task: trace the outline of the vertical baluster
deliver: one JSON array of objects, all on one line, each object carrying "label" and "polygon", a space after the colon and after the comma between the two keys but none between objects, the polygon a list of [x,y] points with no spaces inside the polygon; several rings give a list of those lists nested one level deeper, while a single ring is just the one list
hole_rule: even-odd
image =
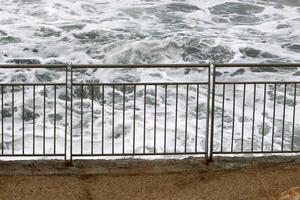
[{"label": "vertical baluster", "polygon": [[271,151],[273,151],[274,143],[275,129],[275,125],[276,117],[275,119],[276,115],[276,95],[277,89],[277,85],[275,82],[274,87],[274,92],[273,107],[273,118],[272,133],[272,140],[271,147]]},{"label": "vertical baluster", "polygon": [[45,123],[46,115],[46,87],[45,84],[43,89],[44,91],[44,98],[43,105],[44,103],[43,108],[43,153],[45,156],[45,142],[46,134],[45,136],[46,127]]},{"label": "vertical baluster", "polygon": [[14,85],[12,85],[12,153],[14,156],[15,147],[14,149],[15,143],[14,128]]},{"label": "vertical baluster", "polygon": [[242,113],[243,111],[242,116],[242,133],[241,148],[241,152],[243,152],[244,146],[243,147],[244,143],[244,126],[245,110],[245,98],[246,88],[246,84],[244,84],[243,87],[244,87],[243,90],[243,109]]},{"label": "vertical baluster", "polygon": [[25,150],[24,150],[25,148],[25,127],[24,123],[25,113],[25,88],[23,87],[25,87],[23,84],[22,89],[22,153],[24,156]]},{"label": "vertical baluster", "polygon": [[176,99],[175,112],[175,140],[174,149],[174,153],[177,153],[177,134],[178,130],[177,132],[178,126],[177,128],[178,118],[178,84],[176,84],[176,95],[175,99],[176,97],[175,101]]},{"label": "vertical baluster", "polygon": [[294,151],[294,141],[295,125],[295,119],[296,113],[295,110],[296,112],[297,97],[296,99],[297,95],[297,85],[295,82],[294,87],[294,99],[293,104],[294,102],[293,107],[293,115],[292,130],[292,140],[291,147],[291,151]]},{"label": "vertical baluster", "polygon": [[115,138],[114,133],[114,124],[115,118],[114,114],[115,114],[114,110],[115,104],[115,85],[113,85],[113,90],[112,105],[112,154],[114,154],[114,136]]},{"label": "vertical baluster", "polygon": [[235,123],[235,102],[236,94],[235,96],[236,90],[236,84],[233,84],[233,113],[232,128],[232,135],[231,148],[231,152],[233,152],[234,140]]},{"label": "vertical baluster", "polygon": [[126,93],[125,88],[126,90],[125,85],[123,85],[123,136],[122,140],[123,138],[122,152],[124,155],[125,151],[125,99],[126,101],[125,96],[125,91]]},{"label": "vertical baluster", "polygon": [[[67,148],[68,142],[67,144],[68,134],[68,66],[66,66],[65,71],[65,120],[64,125],[65,133],[64,137],[65,141],[64,146],[64,152],[65,156],[64,157],[66,163],[67,157]],[[72,151],[70,151],[70,160],[72,159]],[[72,145],[70,143],[70,150]],[[72,127],[71,119],[70,122],[70,123]],[[72,135],[72,132],[70,132],[70,135]],[[71,88],[72,86],[73,82],[72,84],[71,82]],[[71,104],[70,107],[72,107]],[[70,139],[72,142],[71,138]],[[71,90],[72,92],[72,89]],[[71,95],[72,97],[72,94]],[[56,107],[56,104],[55,105]]]},{"label": "vertical baluster", "polygon": [[197,152],[198,136],[198,127],[199,111],[199,84],[197,84],[196,99],[196,126],[195,130],[196,128],[195,132],[196,130],[195,135],[195,153]]},{"label": "vertical baluster", "polygon": [[56,121],[57,123],[56,116],[56,85],[54,85],[54,154],[56,154]]},{"label": "vertical baluster", "polygon": [[156,152],[156,133],[157,129],[156,131],[157,125],[157,85],[155,85],[155,96],[154,111],[154,155]]},{"label": "vertical baluster", "polygon": [[35,154],[35,124],[36,116],[35,109],[36,105],[35,100],[35,91],[36,93],[35,85],[33,85],[33,154]]},{"label": "vertical baluster", "polygon": [[145,150],[146,146],[145,142],[146,140],[146,94],[147,96],[146,89],[146,85],[144,85],[144,125],[143,129],[144,127],[143,134],[143,154],[145,154]]},{"label": "vertical baluster", "polygon": [[266,82],[264,85],[264,96],[263,111],[263,120],[262,129],[262,133],[261,148],[261,152],[265,151],[264,150],[264,144],[265,128],[265,116],[266,110],[265,112],[266,108]]},{"label": "vertical baluster", "polygon": [[94,154],[94,85],[91,85],[91,154]]},{"label": "vertical baluster", "polygon": [[222,122],[221,129],[221,152],[223,152],[223,144],[224,128],[224,111],[225,107],[224,109],[225,99],[225,90],[226,92],[225,88],[226,86],[227,85],[223,84],[223,88],[222,101],[222,117],[221,122],[222,120],[221,124]]},{"label": "vertical baluster", "polygon": [[284,96],[283,111],[283,118],[282,125],[283,123],[282,128],[282,138],[281,147],[281,151],[283,151],[283,148],[285,136],[285,123],[286,107],[286,94],[287,84],[284,84]]},{"label": "vertical baluster", "polygon": [[2,132],[1,137],[2,146],[1,144],[2,152],[2,156],[4,153],[4,103],[3,105],[4,101],[4,87],[5,86],[1,85],[1,134]]},{"label": "vertical baluster", "polygon": [[165,85],[165,105],[164,120],[164,153],[166,153],[166,146],[167,140],[166,142],[167,128],[167,85]]},{"label": "vertical baluster", "polygon": [[105,128],[104,130],[105,120],[105,95],[104,91],[105,93],[104,85],[102,85],[102,147],[101,145],[102,150],[102,154],[104,154],[104,132]]},{"label": "vertical baluster", "polygon": [[185,116],[186,114],[185,119],[185,142],[184,151],[186,154],[187,150],[187,142],[188,126],[188,108],[189,104],[188,106],[189,101],[188,103],[189,93],[189,84],[187,84],[186,89],[186,112]]},{"label": "vertical baluster", "polygon": [[256,102],[256,84],[254,84],[254,89],[253,94],[254,92],[253,99],[253,113],[252,120],[253,118],[252,123],[252,132],[251,147],[251,152],[253,152],[254,140],[255,124],[255,118]]},{"label": "vertical baluster", "polygon": [[81,100],[80,98],[81,107],[80,105],[81,110],[80,114],[81,118],[80,122],[81,124],[80,126],[81,130],[80,135],[81,133],[81,149],[80,147],[81,151],[81,154],[83,154],[83,85],[81,85]]},{"label": "vertical baluster", "polygon": [[134,85],[134,89],[133,93],[134,91],[133,100],[134,101],[133,104],[134,102],[133,109],[133,154],[135,154],[135,139],[136,123],[136,85]]}]

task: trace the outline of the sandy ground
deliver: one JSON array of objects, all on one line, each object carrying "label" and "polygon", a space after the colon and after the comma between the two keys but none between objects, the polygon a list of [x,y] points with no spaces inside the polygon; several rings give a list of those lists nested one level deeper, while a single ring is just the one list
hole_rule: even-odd
[{"label": "sandy ground", "polygon": [[[239,162],[219,161],[208,166],[201,164],[196,165],[197,161],[169,162],[158,163],[144,162],[140,161],[131,165],[126,161],[127,165],[123,164],[99,163],[88,163],[88,167],[81,168],[86,163],[77,163],[72,167],[66,168],[60,165],[52,165],[52,171],[45,167],[47,163],[30,165],[24,163],[17,165],[10,163],[0,164],[0,185],[0,199],[101,199],[185,199],[216,199],[220,200],[247,199],[276,199],[280,193],[292,187],[300,186],[300,165],[299,160],[290,159],[289,161],[284,160],[282,161],[255,163],[251,160],[243,162],[243,166],[236,164]],[[27,169],[32,169],[31,174],[27,174]],[[6,171],[9,165],[11,174]],[[107,170],[96,171],[100,168]],[[96,170],[93,171],[94,166]]]}]

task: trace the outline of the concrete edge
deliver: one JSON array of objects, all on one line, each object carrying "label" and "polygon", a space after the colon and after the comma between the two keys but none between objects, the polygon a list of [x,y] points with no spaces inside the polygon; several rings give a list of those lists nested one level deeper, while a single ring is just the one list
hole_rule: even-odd
[{"label": "concrete edge", "polygon": [[71,166],[66,166],[64,161],[58,160],[21,161],[0,161],[0,175],[4,176],[23,175],[27,176],[46,175],[97,175],[128,175],[151,174],[174,173],[204,173],[229,170],[247,169],[251,168],[281,166],[288,166],[300,164],[300,156],[270,156],[266,157],[215,157],[213,161],[207,164],[204,162],[203,158],[199,158],[191,157],[179,160],[179,159],[144,160],[140,159],[130,159],[108,160],[74,160]]}]

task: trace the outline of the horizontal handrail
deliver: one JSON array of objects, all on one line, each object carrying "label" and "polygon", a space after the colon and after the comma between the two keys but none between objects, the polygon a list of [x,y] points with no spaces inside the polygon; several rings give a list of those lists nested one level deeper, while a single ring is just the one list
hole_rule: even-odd
[{"label": "horizontal handrail", "polygon": [[72,68],[207,68],[211,65],[207,64],[81,64],[72,64]]},{"label": "horizontal handrail", "polygon": [[234,68],[239,67],[241,68],[246,67],[244,68],[253,67],[274,67],[283,68],[296,67],[300,67],[300,63],[260,63],[262,64],[256,63],[226,63],[222,64],[214,64],[214,67],[219,68]]},{"label": "horizontal handrail", "polygon": [[51,82],[47,83],[28,83],[24,82],[26,83],[0,83],[0,86],[64,86],[67,84],[63,83],[55,83]]},{"label": "horizontal handrail", "polygon": [[[210,64],[201,64],[187,63],[185,64],[0,64],[0,68],[4,69],[19,68],[35,68],[33,69],[42,68],[65,68],[69,66],[70,66],[75,69],[82,68],[104,68],[102,69],[109,68],[146,68],[144,69],[151,68],[206,68],[210,67]],[[235,68],[262,67],[276,67],[281,68],[300,67],[300,63],[217,63],[212,65],[216,68]]]},{"label": "horizontal handrail", "polygon": [[[186,63],[188,64],[181,63],[183,64],[0,64],[0,68],[64,68],[68,66],[70,66],[73,68],[206,68],[210,66],[209,64],[192,64]],[[226,68],[231,67],[235,68],[238,67],[244,68],[242,67],[277,67],[281,68],[290,67],[300,67],[300,63],[217,63],[212,65],[217,68]]]},{"label": "horizontal handrail", "polygon": [[0,68],[4,69],[7,68],[5,69],[20,68],[36,68],[34,69],[39,68],[65,68],[69,66],[66,64],[0,64]]}]

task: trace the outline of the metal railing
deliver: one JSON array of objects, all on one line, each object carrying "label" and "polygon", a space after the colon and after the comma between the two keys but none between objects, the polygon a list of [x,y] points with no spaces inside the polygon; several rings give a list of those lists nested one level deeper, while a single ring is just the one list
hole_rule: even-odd
[{"label": "metal railing", "polygon": [[[291,79],[286,70],[300,67],[300,64],[193,64],[175,64],[173,65],[0,65],[0,70],[16,70],[9,73],[15,73],[17,78],[10,80],[2,79],[0,86],[1,130],[1,139],[0,157],[64,157],[65,161],[70,161],[74,158],[112,156],[145,156],[168,155],[204,155],[206,160],[211,160],[213,155],[228,154],[300,153],[300,126],[298,122],[299,110],[297,106],[300,82],[297,78]],[[108,79],[104,70],[119,70],[119,74],[124,72],[124,69],[144,71],[157,68],[173,70],[180,69],[202,71],[199,79],[188,81],[168,81],[154,80],[140,81],[121,79]],[[59,77],[43,77],[43,71],[37,80],[31,73],[38,73],[42,69],[48,73],[55,72]],[[270,74],[270,69],[280,75],[270,80],[266,80],[262,75]],[[25,70],[30,68],[28,78],[18,77],[18,70]],[[251,76],[244,80],[245,74],[251,70]]]},{"label": "metal railing", "polygon": [[[75,72],[81,73],[83,69],[113,69],[120,68],[141,69],[145,70],[153,68],[169,69],[184,68],[193,69],[200,68],[206,71],[206,81],[180,82],[103,82],[99,83],[87,79],[83,82],[72,81],[71,117],[72,122],[71,147],[72,157],[99,156],[170,155],[206,154],[208,148],[207,143],[209,120],[208,116],[209,112],[209,103],[210,71],[209,65],[120,65],[116,66],[112,65],[72,65],[72,79]],[[207,115],[204,120],[199,121],[199,99],[205,98],[206,106],[203,108]],[[84,104],[90,104],[84,110]],[[77,120],[74,124],[74,114]],[[203,122],[201,130],[199,123]],[[184,144],[179,144],[179,139]],[[77,110],[77,113],[72,111]]]},{"label": "metal railing", "polygon": [[[67,87],[66,82],[53,82],[38,80],[34,80],[31,73],[28,77],[18,76],[21,72],[26,72],[30,68],[32,73],[36,70],[46,70],[50,72],[53,70],[58,70],[66,75],[62,75],[67,81],[67,65],[0,65],[1,74],[7,77],[6,74],[10,70],[11,76],[15,75],[14,80],[5,80],[0,83],[1,103],[1,144],[0,157],[66,157],[67,113]],[[58,105],[60,109],[64,109],[64,116],[58,116],[57,111]]]},{"label": "metal railing", "polygon": [[[296,120],[296,110],[297,101],[298,88],[300,81],[296,80],[287,80],[284,76],[280,75],[273,80],[266,80],[268,77],[253,77],[252,79],[242,80],[238,78],[235,80],[231,77],[218,81],[218,77],[214,76],[212,93],[213,91],[211,136],[212,140],[211,143],[210,158],[214,154],[238,154],[293,153],[300,152],[299,145],[299,141],[295,142],[295,136],[300,134],[299,132],[295,135],[296,132],[295,127],[300,125]],[[243,69],[252,69],[252,73],[256,75],[265,71],[266,75],[271,68],[273,73],[281,69],[283,74],[289,69],[299,67],[299,64],[218,64],[214,66],[214,75],[223,70],[236,68]],[[226,137],[227,144],[224,143]],[[219,142],[214,142],[217,138]]]}]

